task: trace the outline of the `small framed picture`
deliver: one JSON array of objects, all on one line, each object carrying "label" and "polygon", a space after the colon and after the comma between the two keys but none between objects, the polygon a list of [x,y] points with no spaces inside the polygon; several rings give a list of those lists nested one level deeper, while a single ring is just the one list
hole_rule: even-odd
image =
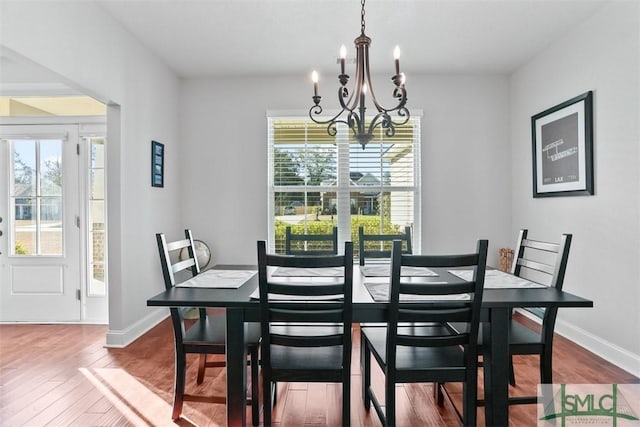
[{"label": "small framed picture", "polygon": [[532,117],[533,197],[594,195],[593,158],[593,95],[591,90],[533,116]]},{"label": "small framed picture", "polygon": [[164,187],[164,144],[152,140],[151,149],[151,185],[154,187]]}]

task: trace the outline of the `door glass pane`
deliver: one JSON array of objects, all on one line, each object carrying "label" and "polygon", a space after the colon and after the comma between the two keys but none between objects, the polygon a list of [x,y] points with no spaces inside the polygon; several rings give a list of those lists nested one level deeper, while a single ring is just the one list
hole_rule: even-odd
[{"label": "door glass pane", "polygon": [[62,196],[62,141],[58,140],[40,140],[39,149],[40,147],[40,174],[41,196]]},{"label": "door glass pane", "polygon": [[14,184],[13,193],[14,197],[31,196],[36,196],[36,141],[32,140],[18,140],[13,142],[13,177]]},{"label": "door glass pane", "polygon": [[91,199],[104,199],[104,169],[93,169],[91,172]]},{"label": "door glass pane", "polygon": [[36,254],[36,198],[13,198],[14,205],[15,219],[13,228],[14,236],[14,242],[13,255],[32,255]]},{"label": "door glass pane", "polygon": [[104,140],[100,138],[93,138],[91,146],[91,163],[90,168],[104,168]]},{"label": "door glass pane", "polygon": [[106,213],[105,198],[104,148],[105,138],[90,138],[90,149],[91,157],[89,163],[90,189],[89,199],[89,267],[88,296],[102,296],[106,295],[106,236],[105,219]]},{"label": "door glass pane", "polygon": [[104,200],[92,200],[90,203],[90,208],[91,230],[104,230],[104,226],[105,206]]},{"label": "door glass pane", "polygon": [[105,280],[105,235],[104,231],[91,231],[89,234],[91,244],[89,248],[90,264],[91,271],[90,272],[89,295],[92,296],[100,296],[105,295],[106,291]]},{"label": "door glass pane", "polygon": [[62,197],[42,197],[40,205],[40,255],[63,255],[62,202]]}]

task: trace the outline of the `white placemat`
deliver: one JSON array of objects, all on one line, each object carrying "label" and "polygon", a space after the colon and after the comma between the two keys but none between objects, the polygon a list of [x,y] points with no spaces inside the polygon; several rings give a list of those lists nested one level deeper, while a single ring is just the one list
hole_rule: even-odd
[{"label": "white placemat", "polygon": [[[485,289],[497,289],[520,288],[543,288],[547,286],[541,284],[535,283],[499,270],[486,270],[484,286]],[[469,281],[472,279],[473,270],[449,270],[450,273],[464,280]]]},{"label": "white placemat", "polygon": [[[470,300],[470,294],[443,295],[426,295],[400,294],[400,301],[449,301]],[[366,288],[374,300],[384,302],[389,300],[389,283],[378,280],[368,280],[364,283]],[[444,282],[431,282],[433,284],[442,283]]]},{"label": "white placemat", "polygon": [[[390,263],[384,264],[372,264],[359,267],[362,273],[366,277],[389,277],[390,273]],[[401,269],[401,276],[410,277],[434,277],[439,275],[431,270],[426,268],[402,266]]]},{"label": "white placemat", "polygon": [[176,285],[178,287],[211,288],[236,289],[241,286],[258,272],[254,270],[222,270],[210,269],[186,281]]}]

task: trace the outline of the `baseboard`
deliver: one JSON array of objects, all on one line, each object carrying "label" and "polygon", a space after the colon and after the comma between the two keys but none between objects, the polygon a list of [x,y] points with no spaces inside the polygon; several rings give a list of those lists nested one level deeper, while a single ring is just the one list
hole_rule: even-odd
[{"label": "baseboard", "polygon": [[106,337],[106,347],[111,348],[124,348],[169,316],[168,309],[161,308],[153,311],[129,327],[123,330],[108,330]]},{"label": "baseboard", "polygon": [[[558,334],[581,346],[609,362],[637,377],[640,378],[640,356],[618,346],[588,332],[570,323],[558,319],[556,322],[555,331]],[[517,309],[519,313],[535,322],[540,323],[540,318],[525,310]]]}]

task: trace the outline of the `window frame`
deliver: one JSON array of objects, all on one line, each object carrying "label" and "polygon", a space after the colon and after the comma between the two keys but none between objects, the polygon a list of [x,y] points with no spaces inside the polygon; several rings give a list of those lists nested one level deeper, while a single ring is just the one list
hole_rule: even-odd
[{"label": "window frame", "polygon": [[[329,186],[325,185],[304,186],[294,185],[275,185],[275,154],[276,142],[274,138],[274,122],[289,120],[306,123],[313,126],[317,126],[306,113],[294,112],[267,111],[267,132],[268,138],[267,158],[268,162],[267,195],[268,248],[270,252],[276,252],[275,225],[276,216],[275,195],[279,192],[335,192],[337,200],[337,218],[339,251],[343,250],[344,242],[352,239],[350,203],[351,193],[365,191],[372,187],[352,185],[350,178],[350,151],[353,145],[349,140],[350,130],[344,125],[338,126],[338,132],[335,137],[336,155],[336,178],[337,184]],[[413,197],[412,216],[413,220],[412,227],[414,253],[421,253],[421,198],[422,194],[421,169],[421,122],[422,112],[412,110],[412,116],[410,120],[413,131],[411,144],[413,159],[412,169],[413,175],[413,185],[401,185],[397,186],[381,184],[375,188],[380,188],[382,192],[397,193],[411,193]]]}]

